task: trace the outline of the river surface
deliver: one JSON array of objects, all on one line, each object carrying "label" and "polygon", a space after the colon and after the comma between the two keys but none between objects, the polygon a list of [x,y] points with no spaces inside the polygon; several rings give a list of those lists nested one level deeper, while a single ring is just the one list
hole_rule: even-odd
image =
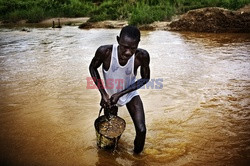
[{"label": "river surface", "polygon": [[[248,165],[250,161],[250,34],[218,34],[196,33],[184,33],[164,31],[143,31],[140,47],[146,49],[150,53],[151,85],[139,91],[144,104],[147,128],[147,136],[144,152],[140,155],[133,155],[133,142],[135,134],[133,123],[125,107],[120,108],[118,115],[126,120],[126,128],[119,142],[118,149],[113,152],[98,150],[93,122],[98,117],[100,96],[97,89],[87,89],[88,67],[96,49],[101,45],[116,43],[116,37],[119,33],[119,29],[99,29],[81,30],[76,27],[65,26],[61,29],[43,28],[28,28],[29,32],[23,31],[19,28],[0,28],[0,35],[0,156],[1,165],[78,165],[91,166],[95,165],[144,166],[156,166],[209,165],[213,166],[236,165]],[[153,79],[160,80],[163,86],[159,88]]]}]

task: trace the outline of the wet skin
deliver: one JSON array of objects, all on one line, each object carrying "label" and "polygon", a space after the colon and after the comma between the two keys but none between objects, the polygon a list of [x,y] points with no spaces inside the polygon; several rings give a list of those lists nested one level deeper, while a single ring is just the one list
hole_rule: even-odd
[{"label": "wet skin", "polygon": [[[111,108],[111,106],[116,104],[120,97],[128,93],[138,89],[148,82],[150,78],[150,69],[149,64],[150,60],[148,52],[145,50],[138,48],[139,41],[136,40],[125,35],[121,36],[117,36],[117,41],[119,45],[118,48],[118,54],[119,64],[122,66],[126,65],[129,59],[135,54],[134,69],[134,74],[137,75],[137,70],[140,66],[140,71],[141,79],[137,80],[136,82],[120,92],[116,93],[111,96],[108,95],[104,88],[99,88],[101,95],[101,100],[100,105],[105,108]],[[143,104],[141,100],[139,95],[132,98],[131,101],[126,104],[126,106],[134,123],[135,128],[136,132],[136,136],[134,142],[134,153],[140,153],[143,149],[145,142],[146,131],[145,118]],[[101,79],[99,73],[97,69],[102,65],[106,71],[109,69],[111,60],[112,49],[112,45],[105,45],[99,47],[96,52],[94,58],[93,58],[89,67],[90,73],[96,85],[99,85],[99,87],[103,87],[102,83],[97,81]]]}]

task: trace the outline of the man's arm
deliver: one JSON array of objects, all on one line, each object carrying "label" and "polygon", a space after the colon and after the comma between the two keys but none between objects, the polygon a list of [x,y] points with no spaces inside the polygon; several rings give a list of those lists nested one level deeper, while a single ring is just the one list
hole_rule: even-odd
[{"label": "man's arm", "polygon": [[111,104],[116,104],[120,97],[128,93],[138,89],[140,88],[148,82],[150,78],[150,66],[149,68],[150,59],[149,55],[147,51],[143,50],[139,58],[141,65],[140,69],[141,79],[137,80],[136,82],[131,85],[126,89],[111,96],[110,100],[111,102]]},{"label": "man's arm", "polygon": [[109,103],[108,105],[109,100],[109,96],[106,91],[104,87],[99,74],[98,69],[107,57],[107,46],[102,46],[98,48],[93,59],[92,60],[89,67],[89,70],[93,80],[95,83],[101,94],[101,98],[102,97],[100,105],[103,107],[110,105]]}]

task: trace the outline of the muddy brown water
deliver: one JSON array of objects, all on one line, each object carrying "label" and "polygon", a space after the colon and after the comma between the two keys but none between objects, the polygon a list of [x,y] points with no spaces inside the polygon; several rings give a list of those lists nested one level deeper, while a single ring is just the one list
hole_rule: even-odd
[{"label": "muddy brown water", "polygon": [[97,89],[86,89],[87,83],[86,78],[89,77],[88,66],[96,50],[99,45],[116,43],[116,37],[120,29],[101,29],[81,30],[76,27],[63,27],[62,29],[42,28],[29,28],[30,32],[23,31],[19,28],[0,28],[0,35],[0,145],[1,165],[122,165],[126,166],[135,165],[159,166],[166,165],[174,166],[189,165],[248,165],[250,158],[250,42],[250,34],[217,34],[195,33],[181,33],[165,31],[143,31],[140,47],[147,49],[151,57],[151,85],[139,90],[145,109],[147,132],[145,148],[141,156],[133,155],[133,141],[135,133],[131,119],[125,107],[119,110],[119,116],[126,120],[127,125],[120,140],[118,149],[113,153],[97,149],[94,122],[98,115],[100,95]]}]

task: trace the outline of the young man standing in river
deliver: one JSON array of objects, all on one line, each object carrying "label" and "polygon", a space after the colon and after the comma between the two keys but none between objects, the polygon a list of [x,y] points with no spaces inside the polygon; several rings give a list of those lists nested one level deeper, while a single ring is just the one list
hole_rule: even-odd
[{"label": "young man standing in river", "polygon": [[[134,124],[136,132],[136,136],[134,142],[134,152],[138,154],[142,151],[145,143],[146,131],[145,118],[143,104],[137,90],[149,81],[150,77],[150,69],[149,64],[150,60],[148,52],[146,50],[138,48],[140,40],[140,32],[137,27],[131,26],[125,26],[121,31],[119,36],[117,36],[117,40],[118,44],[100,46],[97,50],[94,57],[91,62],[89,67],[90,73],[101,94],[101,100],[100,104],[106,111],[106,114],[117,114],[118,106],[126,105]],[[104,78],[105,86],[102,84],[100,76],[97,69],[102,65],[103,74]],[[136,79],[137,70],[140,66],[141,79],[137,80]],[[111,112],[107,112],[108,110]]]}]

